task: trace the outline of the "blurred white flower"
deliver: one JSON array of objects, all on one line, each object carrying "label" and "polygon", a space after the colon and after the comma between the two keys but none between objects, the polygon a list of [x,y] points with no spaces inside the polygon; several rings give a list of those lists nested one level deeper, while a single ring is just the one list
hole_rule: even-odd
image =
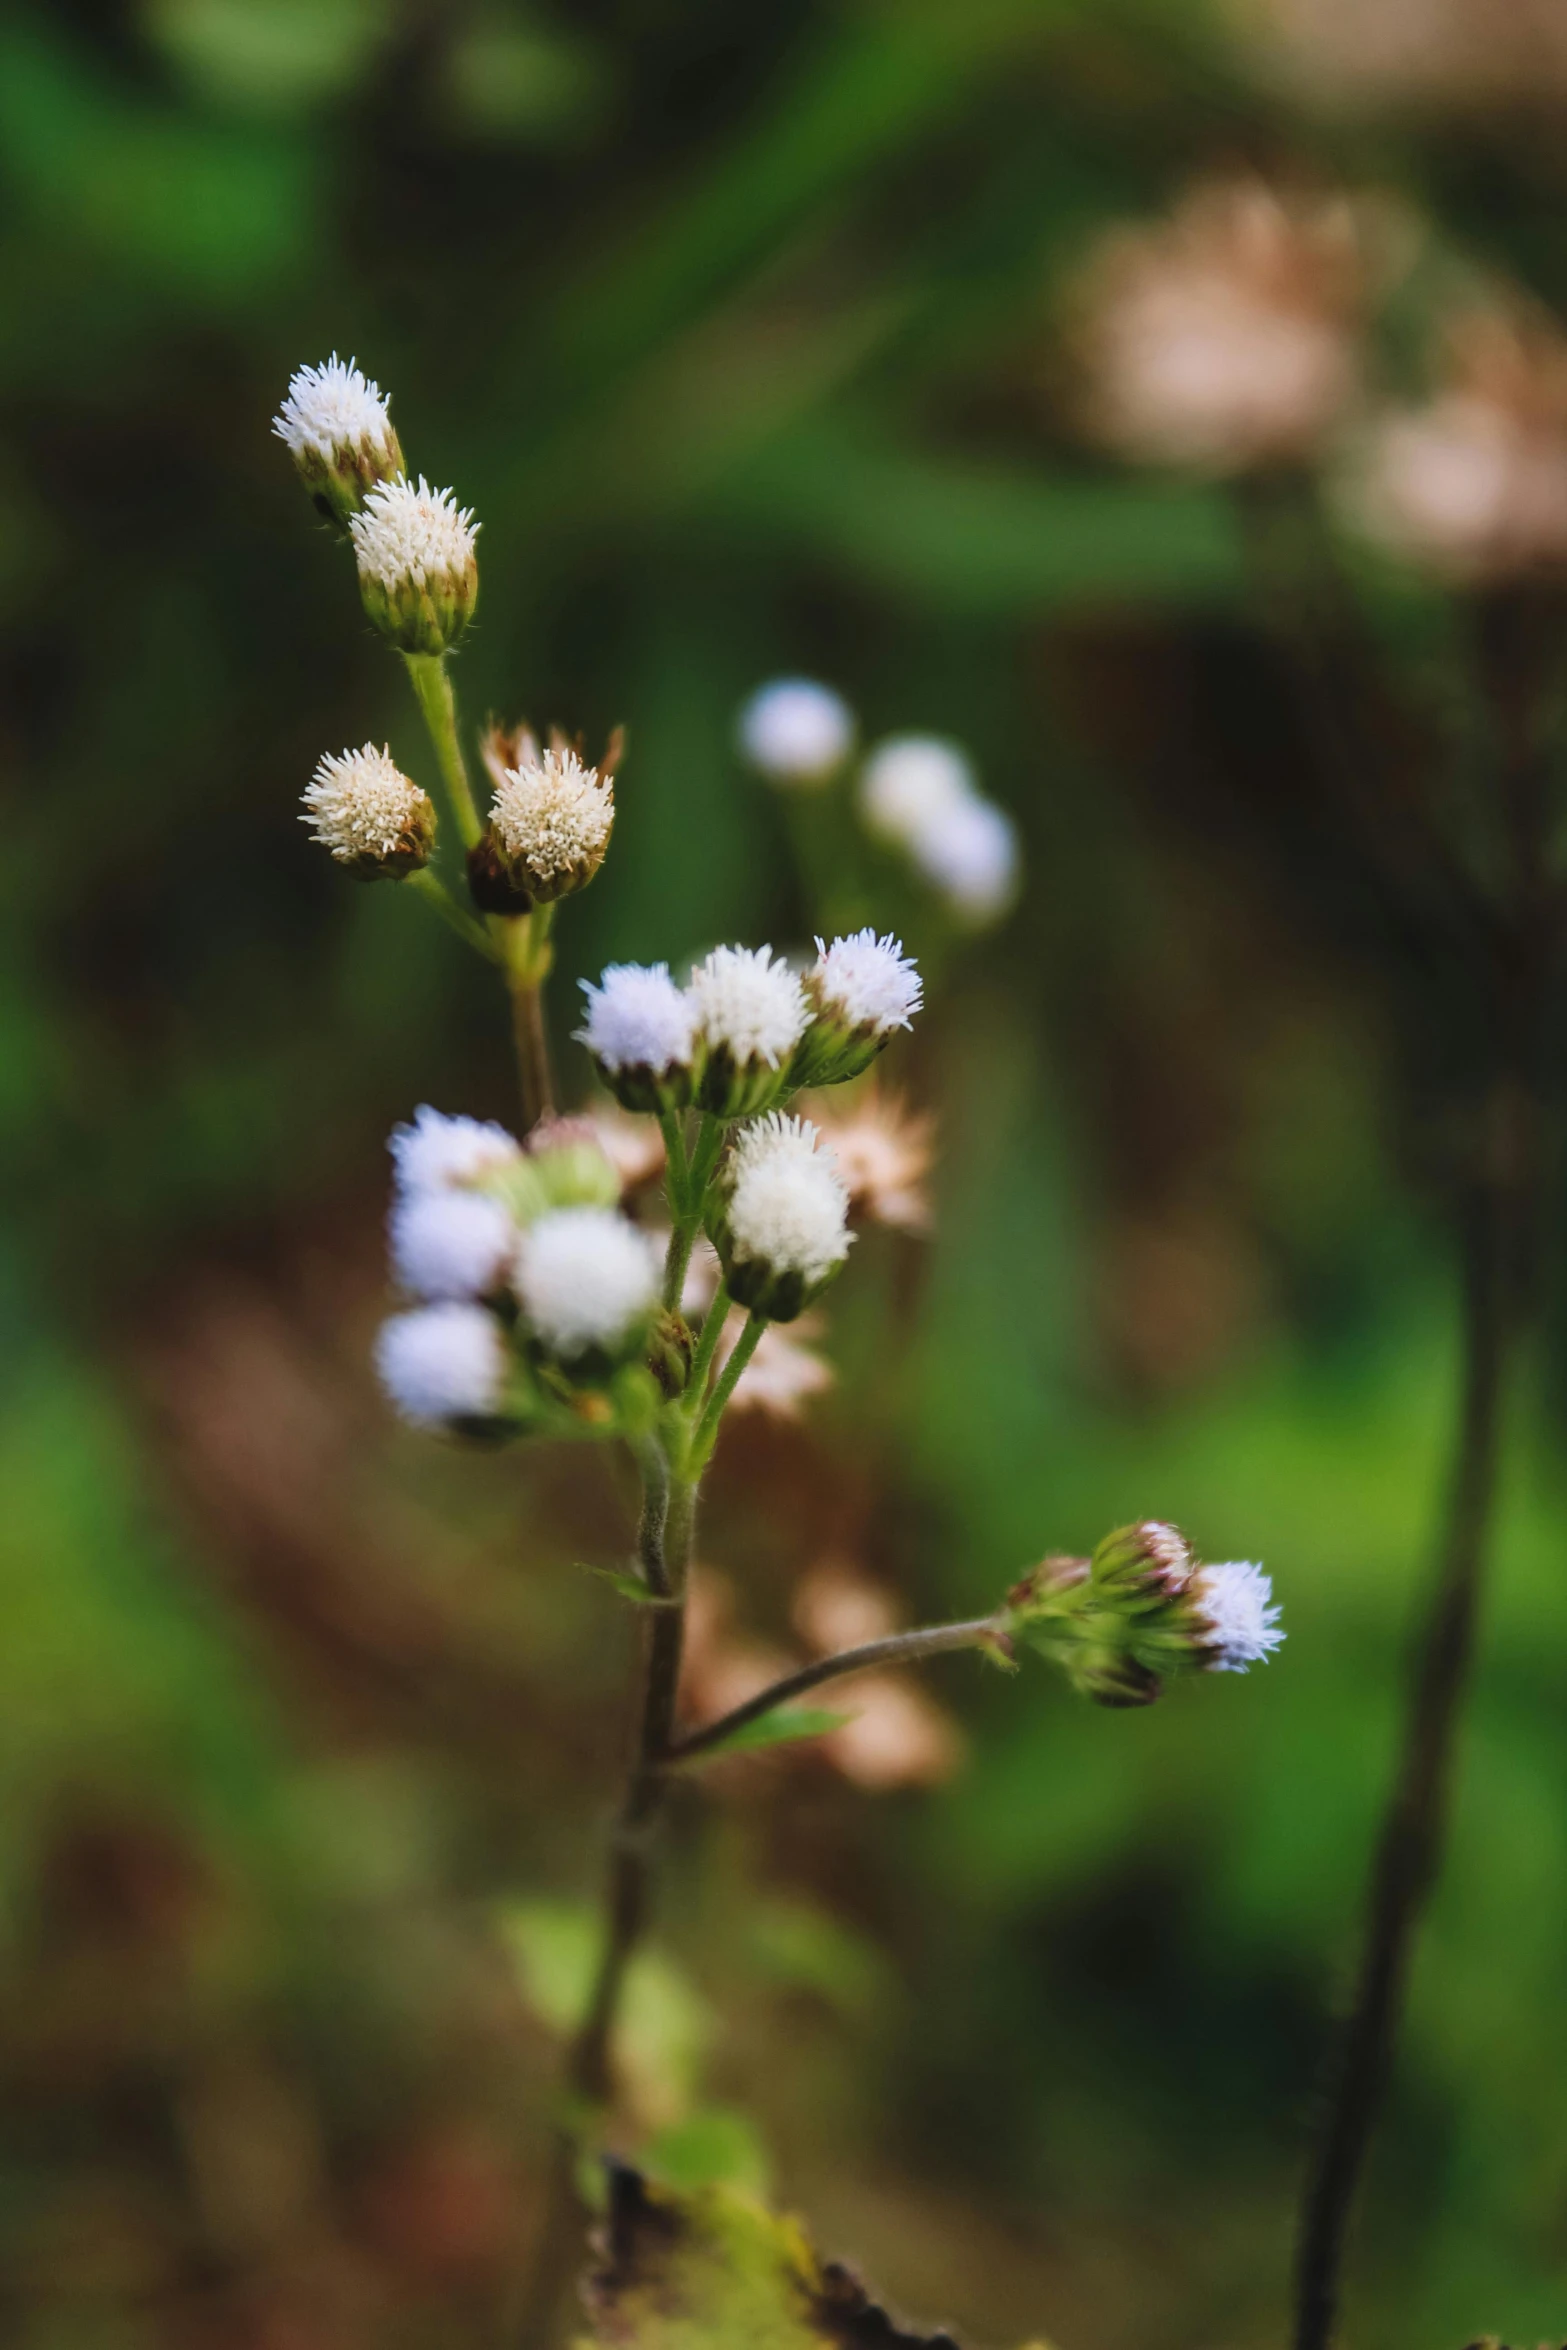
[{"label": "blurred white flower", "polygon": [[382,1325],[375,1344],[375,1364],[385,1391],[401,1415],[415,1426],[438,1427],[454,1420],[490,1418],[500,1407],[507,1366],[507,1354],[500,1326],[489,1312],[479,1305],[450,1302],[425,1306],[393,1316]]},{"label": "blurred white flower", "polygon": [[742,707],[738,728],[741,750],[753,766],[777,784],[811,786],[824,781],[846,760],[855,732],[852,714],[841,697],[823,684],[804,678],[780,678],[759,688]]},{"label": "blurred white flower", "polygon": [[657,1269],[644,1233],[613,1209],[589,1206],[560,1208],[542,1215],[522,1233],[515,1250],[516,1291],[529,1323],[549,1351],[569,1362],[594,1349],[616,1354],[651,1315],[657,1303]]},{"label": "blurred white flower", "polygon": [[1203,1623],[1208,1666],[1210,1670],[1241,1671],[1262,1660],[1280,1645],[1286,1634],[1279,1628],[1280,1608],[1272,1599],[1271,1581],[1258,1565],[1248,1562],[1233,1562],[1200,1568],[1189,1587]]},{"label": "blurred white flower", "polygon": [[389,1224],[393,1273],[402,1287],[414,1296],[434,1300],[484,1297],[501,1287],[518,1237],[511,1217],[499,1202],[473,1190],[437,1187],[403,1195],[395,1200]]},{"label": "blurred white flower", "polygon": [[498,1123],[442,1114],[426,1103],[417,1109],[412,1122],[395,1127],[387,1145],[393,1157],[395,1182],[402,1192],[411,1193],[429,1189],[476,1184],[521,1158],[521,1145]]}]

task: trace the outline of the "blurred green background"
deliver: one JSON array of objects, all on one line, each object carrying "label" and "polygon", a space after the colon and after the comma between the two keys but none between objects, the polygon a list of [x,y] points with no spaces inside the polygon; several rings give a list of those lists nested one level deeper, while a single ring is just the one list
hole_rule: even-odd
[{"label": "blurred green background", "polygon": [[[1225,487],[1121,470],[1077,444],[1051,392],[1060,290],[1105,222],[1149,212],[1214,165],[1307,166],[1399,192],[1457,241],[1567,304],[1567,85],[1325,106],[1184,0],[588,0],[528,10],[496,0],[63,0],[0,13],[0,662],[3,666],[0,1373],[0,2332],[23,2350],[312,2350],[500,2344],[541,2182],[556,2044],[617,1771],[631,1636],[612,1595],[573,1566],[623,1546],[627,1495],[598,1457],[469,1458],[396,1431],[371,1383],[389,1125],[419,1103],[510,1116],[505,1019],[482,970],[395,892],[344,886],[294,820],[317,755],[373,736],[428,773],[410,702],[268,426],[292,368],[341,350],[390,388],[408,459],[480,513],[483,603],[458,665],[466,709],[631,734],[614,855],[565,928],[555,1019],[601,962],[809,931],[778,804],[733,756],[736,705],[775,671],[827,676],[875,734],[918,726],[961,736],[1024,835],[1028,887],[1008,924],[955,957],[900,1078],[940,1122],[935,1238],[867,1238],[832,1310],[843,1383],[802,1429],[743,1423],[726,1443],[702,1543],[750,1634],[787,1640],[792,1584],[829,1554],[877,1578],[912,1618],[984,1605],[1023,1564],[1145,1510],[1180,1519],[1208,1556],[1266,1560],[1290,1629],[1277,1661],[1122,1716],[955,1661],[929,1678],[965,1749],[940,1785],[869,1792],[818,1757],[744,1767],[679,1809],[655,1960],[636,2007],[643,2132],[671,2176],[725,2169],[765,2181],[898,2302],[983,2344],[1044,2332],[1068,2350],[1258,2350],[1281,2339],[1293,2192],[1398,1721],[1400,1666],[1436,1510],[1455,1361],[1450,1272],[1426,1143],[1465,1064],[1463,1000],[1366,879],[1311,786],[1290,701],[1252,625],[1237,507]],[[1355,2269],[1356,2350],[1567,2329],[1567,1600],[1559,1384],[1546,1369],[1519,1418],[1449,1866],[1427,1932]],[[1414,598],[1393,630],[1419,699],[1447,607]]]}]

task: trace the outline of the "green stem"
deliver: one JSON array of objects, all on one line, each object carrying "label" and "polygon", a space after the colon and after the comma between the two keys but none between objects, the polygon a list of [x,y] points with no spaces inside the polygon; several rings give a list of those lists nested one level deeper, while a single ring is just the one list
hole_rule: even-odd
[{"label": "green stem", "polygon": [[749,1317],[733,1347],[716,1382],[693,1437],[690,1458],[694,1473],[700,1475],[713,1449],[724,1410],[737,1383],[751,1359],[767,1327],[767,1321],[753,1313]]},{"label": "green stem", "polygon": [[818,1660],[766,1688],[721,1717],[674,1743],[665,1759],[670,1767],[698,1760],[726,1742],[744,1727],[830,1680],[867,1670],[918,1663],[937,1655],[978,1648],[996,1648],[1005,1638],[1004,1626],[997,1618],[988,1617],[892,1634]]},{"label": "green stem", "polygon": [[659,1113],[659,1123],[666,1150],[666,1193],[673,1223],[680,1221],[687,1212],[689,1175],[683,1121],[678,1112],[670,1110]]},{"label": "green stem", "polygon": [[404,654],[403,658],[433,746],[464,847],[472,848],[481,836],[482,826],[470,783],[459,734],[454,694],[446,662],[446,654]]},{"label": "green stem", "polygon": [[708,1187],[724,1143],[724,1122],[704,1111],[685,1177],[683,1211],[677,1214],[666,1265],[664,1302],[669,1311],[678,1310],[686,1274],[697,1235],[701,1225]]},{"label": "green stem", "polygon": [[732,1302],[726,1283],[721,1281],[704,1318],[686,1386],[685,1401],[689,1413],[694,1417],[701,1410],[712,1364]]},{"label": "green stem", "polygon": [[408,875],[403,886],[413,890],[467,944],[492,964],[500,963],[501,957],[491,933],[477,918],[465,908],[432,868],[425,866]]},{"label": "green stem", "polygon": [[543,1004],[543,987],[554,958],[550,937],[554,908],[545,904],[528,915],[510,918],[504,925],[505,959],[525,1128],[555,1114],[555,1088]]}]

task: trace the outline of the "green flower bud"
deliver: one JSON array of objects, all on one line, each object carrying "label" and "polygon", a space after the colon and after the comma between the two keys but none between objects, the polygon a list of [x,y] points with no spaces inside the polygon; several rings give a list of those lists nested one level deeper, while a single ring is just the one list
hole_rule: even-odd
[{"label": "green flower bud", "polygon": [[402,474],[402,454],[383,394],[351,361],[345,366],[335,355],[322,367],[307,366],[295,372],[272,430],[288,447],[297,470],[318,511],[346,536],[350,518],[361,509],[369,490]]},{"label": "green flower bud", "polygon": [[713,1190],[708,1226],[734,1300],[765,1320],[793,1321],[820,1295],[841,1268],[853,1238],[847,1229],[848,1197],[829,1152],[818,1148],[819,1133],[809,1122],[774,1112],[741,1130]]},{"label": "green flower bud", "polygon": [[437,823],[435,807],[426,793],[398,769],[387,750],[367,744],[358,750],[323,756],[303,796],[303,821],[311,827],[311,837],[357,880],[402,879],[427,864],[435,845]]},{"label": "green flower bud", "polygon": [[365,610],[375,625],[404,653],[432,656],[456,644],[470,620],[478,595],[478,572],[474,548],[476,526],[470,512],[458,508],[451,492],[433,490],[422,477],[415,483],[402,476],[369,490],[362,507],[349,520]]}]

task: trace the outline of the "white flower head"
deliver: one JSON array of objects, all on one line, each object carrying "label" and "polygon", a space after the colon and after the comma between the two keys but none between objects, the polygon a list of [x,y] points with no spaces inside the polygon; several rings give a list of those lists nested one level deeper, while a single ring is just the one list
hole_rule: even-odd
[{"label": "white flower head", "polygon": [[845,1259],[853,1238],[848,1229],[848,1195],[830,1151],[821,1147],[818,1129],[808,1121],[775,1111],[740,1130],[730,1167],[727,1229],[734,1258],[764,1264],[772,1274],[796,1275],[808,1286],[823,1282]]},{"label": "white flower head", "polygon": [[811,988],[826,1015],[837,1015],[848,1028],[872,1031],[883,1038],[896,1028],[908,1028],[922,1001],[922,984],[915,962],[903,953],[901,941],[889,934],[880,937],[869,927],[828,944],[817,937],[818,961],[809,977]]},{"label": "white flower head", "polygon": [[761,1063],[774,1070],[781,1067],[798,1042],[808,1022],[809,1009],[799,977],[767,946],[755,949],[719,946],[691,973],[690,994],[701,1033],[710,1048],[727,1051],[737,1064]]},{"label": "white flower head", "polygon": [[593,1350],[616,1354],[653,1313],[658,1297],[657,1268],[644,1234],[616,1211],[600,1207],[572,1207],[549,1211],[526,1229],[516,1246],[515,1288],[529,1322],[549,1352],[569,1361]]},{"label": "white flower head", "polygon": [[469,1188],[425,1189],[398,1197],[389,1220],[393,1271],[400,1285],[413,1296],[434,1300],[484,1297],[502,1286],[516,1240],[516,1226],[501,1202]]},{"label": "white flower head", "polygon": [[404,1194],[476,1185],[510,1165],[521,1157],[520,1145],[510,1133],[495,1122],[443,1115],[427,1104],[419,1106],[412,1122],[395,1127],[389,1141],[397,1187]]},{"label": "white flower head", "polygon": [[909,848],[929,827],[972,799],[978,790],[973,763],[959,744],[941,736],[907,733],[886,738],[869,756],[861,773],[859,789],[861,811],[870,830],[895,845]]},{"label": "white flower head", "polygon": [[1271,1582],[1259,1565],[1248,1562],[1233,1562],[1201,1568],[1190,1586],[1206,1633],[1207,1663],[1210,1670],[1241,1671],[1266,1658],[1286,1637],[1279,1625],[1280,1607],[1273,1600]]},{"label": "white flower head", "polygon": [[615,814],[613,787],[564,743],[554,743],[535,758],[503,772],[493,797],[489,818],[505,854],[521,868],[531,895],[548,900],[580,885],[597,871],[607,846]]},{"label": "white flower head", "polygon": [[383,1386],[399,1413],[415,1426],[437,1427],[455,1420],[491,1418],[500,1408],[506,1375],[507,1352],[499,1323],[484,1307],[469,1303],[448,1302],[425,1306],[393,1316],[382,1325],[375,1344],[376,1367]]},{"label": "white flower head", "polygon": [[349,525],[360,573],[392,592],[411,582],[419,586],[460,578],[473,558],[478,527],[470,511],[458,507],[452,491],[433,489],[422,476],[412,482],[405,476],[374,487]]},{"label": "white flower head", "polygon": [[673,981],[666,963],[649,966],[624,964],[607,966],[598,983],[582,982],[587,1004],[586,1024],[576,1034],[605,1070],[617,1072],[640,1068],[657,1074],[691,1064],[696,1044],[696,1013],[691,997]]},{"label": "white flower head", "polygon": [[1009,906],[1017,887],[1020,861],[1016,829],[1004,812],[992,802],[976,796],[952,808],[924,828],[910,844],[914,863],[963,922],[981,926],[996,919]]},{"label": "white flower head", "polygon": [[759,688],[741,708],[738,726],[739,745],[749,762],[775,783],[810,786],[824,781],[846,759],[854,736],[854,718],[843,698],[825,685],[806,678],[779,678]]},{"label": "white flower head", "polygon": [[390,460],[393,471],[400,463],[396,436],[390,421],[388,402],[376,383],[366,377],[352,359],[345,364],[334,354],[323,366],[307,365],[294,372],[272,429],[297,460],[310,455],[329,463],[350,452],[375,451]]},{"label": "white flower head", "polygon": [[302,797],[304,812],[300,820],[311,827],[311,838],[327,849],[335,861],[367,870],[407,871],[426,862],[434,839],[435,815],[429,796],[397,767],[388,749],[367,744],[360,749],[322,757]]}]

